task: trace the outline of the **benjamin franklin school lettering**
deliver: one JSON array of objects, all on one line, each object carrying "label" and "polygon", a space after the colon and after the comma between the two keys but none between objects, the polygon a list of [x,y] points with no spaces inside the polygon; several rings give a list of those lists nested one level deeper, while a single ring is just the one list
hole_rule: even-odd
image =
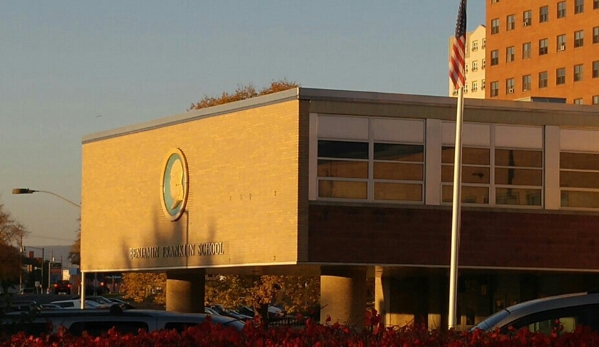
[{"label": "benjamin franklin school lettering", "polygon": [[133,248],[129,248],[129,258],[132,259],[168,258],[202,256],[220,255],[224,254],[223,242],[207,242],[209,243],[191,244],[187,244],[164,246],[139,247]]}]

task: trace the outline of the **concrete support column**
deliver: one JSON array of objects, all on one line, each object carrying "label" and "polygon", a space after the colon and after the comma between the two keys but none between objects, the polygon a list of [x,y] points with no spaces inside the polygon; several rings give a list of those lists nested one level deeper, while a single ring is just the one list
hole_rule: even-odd
[{"label": "concrete support column", "polygon": [[187,270],[185,271],[167,271],[166,298],[166,310],[174,312],[195,313],[204,313],[205,281],[205,270]]},{"label": "concrete support column", "polygon": [[390,306],[391,297],[390,288],[390,283],[389,278],[377,276],[375,279],[375,308],[378,312],[382,319],[383,324],[389,327],[390,318],[389,316],[391,311]]},{"label": "concrete support column", "polygon": [[345,268],[337,267],[335,268],[323,268],[321,271],[321,323],[325,322],[329,315],[331,318],[331,324],[336,322],[353,327],[360,328],[364,328],[366,305],[366,268]]}]

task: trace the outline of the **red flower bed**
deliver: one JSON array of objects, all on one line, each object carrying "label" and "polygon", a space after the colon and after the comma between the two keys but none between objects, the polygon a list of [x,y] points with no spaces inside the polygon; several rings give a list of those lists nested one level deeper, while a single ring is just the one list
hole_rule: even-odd
[{"label": "red flower bed", "polygon": [[575,331],[570,333],[556,330],[550,335],[529,332],[526,328],[503,335],[498,332],[485,333],[481,331],[467,332],[429,330],[425,327],[415,326],[388,328],[381,325],[380,318],[376,313],[367,318],[368,327],[360,332],[339,324],[327,325],[317,324],[308,319],[304,327],[300,328],[285,327],[265,328],[248,322],[241,332],[234,329],[212,324],[208,321],[180,332],[163,330],[154,332],[139,331],[138,335],[128,334],[124,335],[113,329],[103,336],[95,337],[85,335],[77,337],[71,335],[63,329],[57,333],[40,337],[29,337],[22,333],[17,334],[0,344],[1,347],[16,346],[54,347],[69,346],[127,347],[164,346],[230,346],[263,347],[278,346],[291,347],[308,346],[312,347],[345,346],[351,347],[390,346],[411,347],[415,346],[430,347],[444,346],[453,347],[475,346],[479,347],[552,346],[558,347],[575,346],[599,346],[599,333],[583,327],[577,327]]}]

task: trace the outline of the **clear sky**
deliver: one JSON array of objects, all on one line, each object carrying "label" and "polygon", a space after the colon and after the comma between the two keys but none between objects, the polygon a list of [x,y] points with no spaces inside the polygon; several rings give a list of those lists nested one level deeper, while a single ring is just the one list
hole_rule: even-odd
[{"label": "clear sky", "polygon": [[[206,96],[218,96],[224,91],[233,92],[238,85],[252,84],[258,88],[267,87],[272,81],[286,79],[305,87],[446,96],[448,86],[448,38],[454,34],[459,0],[312,0],[290,1],[282,0],[166,1],[148,0],[126,1],[16,1],[4,2],[0,14],[0,40],[2,47],[0,70],[0,204],[31,232],[23,243],[30,246],[69,245],[75,240],[80,209],[49,194],[11,195],[12,189],[18,187],[51,191],[77,203],[81,201],[81,140],[84,135],[185,112],[190,105]],[[472,31],[485,20],[485,0],[470,0],[468,6],[468,30]]]}]

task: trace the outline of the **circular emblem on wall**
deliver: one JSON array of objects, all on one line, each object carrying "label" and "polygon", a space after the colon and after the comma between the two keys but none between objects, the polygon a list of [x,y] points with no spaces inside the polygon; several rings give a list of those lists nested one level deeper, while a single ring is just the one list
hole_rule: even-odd
[{"label": "circular emblem on wall", "polygon": [[163,167],[161,181],[161,201],[164,213],[171,221],[175,221],[179,219],[185,210],[188,194],[188,171],[186,159],[183,153],[179,148],[170,149]]}]

